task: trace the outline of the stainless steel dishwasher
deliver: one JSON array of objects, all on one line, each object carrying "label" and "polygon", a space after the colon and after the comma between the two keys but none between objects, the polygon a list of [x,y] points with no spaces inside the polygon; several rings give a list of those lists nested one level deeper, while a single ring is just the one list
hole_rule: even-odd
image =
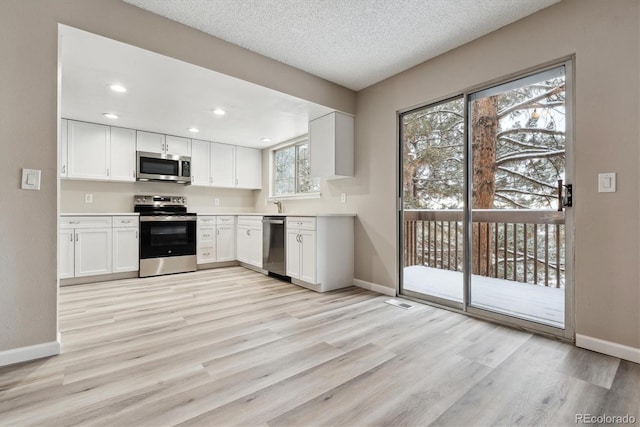
[{"label": "stainless steel dishwasher", "polygon": [[263,269],[276,276],[286,279],[286,251],[285,244],[286,240],[285,223],[285,216],[265,216],[263,219]]}]

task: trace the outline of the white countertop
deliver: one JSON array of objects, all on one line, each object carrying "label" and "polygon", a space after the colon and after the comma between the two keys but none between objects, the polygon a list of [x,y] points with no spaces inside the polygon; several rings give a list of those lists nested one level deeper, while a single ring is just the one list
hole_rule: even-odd
[{"label": "white countertop", "polygon": [[196,215],[203,216],[274,216],[297,217],[354,217],[357,215],[353,213],[224,213],[217,212],[213,213],[199,213]]},{"label": "white countertop", "polygon": [[139,213],[129,212],[125,213],[60,213],[60,216],[139,216]]}]

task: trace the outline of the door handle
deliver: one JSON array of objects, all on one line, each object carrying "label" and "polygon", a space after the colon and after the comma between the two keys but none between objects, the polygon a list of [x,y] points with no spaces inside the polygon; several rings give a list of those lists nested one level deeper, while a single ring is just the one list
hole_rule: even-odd
[{"label": "door handle", "polygon": [[563,207],[573,207],[573,198],[572,194],[573,190],[573,185],[569,184],[563,185],[563,180],[559,178],[558,183],[558,211],[563,211]]}]

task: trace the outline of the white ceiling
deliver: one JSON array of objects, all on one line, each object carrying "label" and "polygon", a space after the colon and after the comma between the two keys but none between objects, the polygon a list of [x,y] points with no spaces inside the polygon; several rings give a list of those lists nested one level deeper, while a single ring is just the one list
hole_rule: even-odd
[{"label": "white ceiling", "polygon": [[[238,79],[74,28],[61,25],[62,45],[62,117],[79,120],[251,147],[263,148],[307,133],[309,120],[334,111],[325,107]],[[125,93],[114,93],[107,86],[114,83],[122,84],[129,90]],[[222,107],[228,114],[216,117],[210,110]],[[102,116],[106,112],[116,113],[120,116],[115,121]],[[201,130],[196,134],[187,131],[191,126]],[[272,142],[260,141],[267,136]]]},{"label": "white ceiling", "polygon": [[491,32],[555,3],[561,0],[187,0],[124,0],[124,1],[186,25],[354,90],[359,90]]}]

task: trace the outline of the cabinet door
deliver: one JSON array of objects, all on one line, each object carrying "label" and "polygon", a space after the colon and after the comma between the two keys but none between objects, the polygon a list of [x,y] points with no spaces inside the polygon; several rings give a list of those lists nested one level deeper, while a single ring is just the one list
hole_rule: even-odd
[{"label": "cabinet door", "polygon": [[316,231],[300,230],[300,242],[301,240],[300,249],[301,247],[300,256],[300,279],[309,283],[316,283]]},{"label": "cabinet door", "polygon": [[263,260],[262,253],[263,255],[263,233],[262,228],[256,227],[252,227],[250,230],[250,236],[249,259],[249,263],[257,267],[262,268]]},{"label": "cabinet door", "polygon": [[136,130],[111,127],[111,135],[110,146],[111,152],[110,156],[111,160],[111,167],[110,180],[117,181],[134,182],[136,179]]},{"label": "cabinet door", "polygon": [[67,157],[68,153],[67,147],[68,131],[68,120],[62,118],[61,123],[61,132],[59,144],[59,170],[61,178],[66,178],[68,175]]},{"label": "cabinet door", "polygon": [[251,231],[249,226],[238,226],[238,230],[236,242],[237,242],[236,251],[237,249],[237,260],[245,263],[249,263],[249,251],[251,242],[250,239],[250,235]]},{"label": "cabinet door", "polygon": [[68,121],[68,178],[75,178],[97,180],[108,180],[110,173],[110,146],[109,127],[103,125],[72,121]]},{"label": "cabinet door", "polygon": [[149,152],[163,154],[165,150],[165,135],[155,133],[140,131],[136,131],[136,143],[138,151]]},{"label": "cabinet door", "polygon": [[137,227],[129,227],[125,228],[113,228],[113,250],[112,254],[113,266],[113,273],[133,271],[139,270],[139,232]]},{"label": "cabinet door", "polygon": [[65,230],[61,230],[59,234],[59,256],[58,277],[61,279],[74,277],[74,241],[75,235],[73,229],[69,229]]},{"label": "cabinet door", "polygon": [[262,151],[257,149],[242,147],[236,147],[236,179],[235,183],[237,188],[256,189],[262,189]]},{"label": "cabinet door", "polygon": [[300,279],[300,244],[298,240],[298,236],[299,230],[295,229],[288,229],[286,233],[286,273],[289,277]]},{"label": "cabinet door", "polygon": [[210,147],[211,143],[207,141],[196,140],[192,140],[191,170],[192,176],[191,186],[209,186],[211,181],[210,172]]},{"label": "cabinet door", "polygon": [[211,146],[210,169],[211,173],[211,185],[217,187],[235,187],[235,164],[234,166],[236,147],[231,145],[216,143],[212,143]]},{"label": "cabinet door", "polygon": [[216,259],[218,262],[227,261],[231,261],[235,259],[235,246],[234,225],[217,225],[216,230]]},{"label": "cabinet door", "polygon": [[112,273],[112,228],[97,228],[95,229],[75,229],[75,276],[77,277]]},{"label": "cabinet door", "polygon": [[165,141],[165,150],[166,154],[171,155],[176,155],[186,157],[191,157],[191,139],[186,138],[167,135]]}]

